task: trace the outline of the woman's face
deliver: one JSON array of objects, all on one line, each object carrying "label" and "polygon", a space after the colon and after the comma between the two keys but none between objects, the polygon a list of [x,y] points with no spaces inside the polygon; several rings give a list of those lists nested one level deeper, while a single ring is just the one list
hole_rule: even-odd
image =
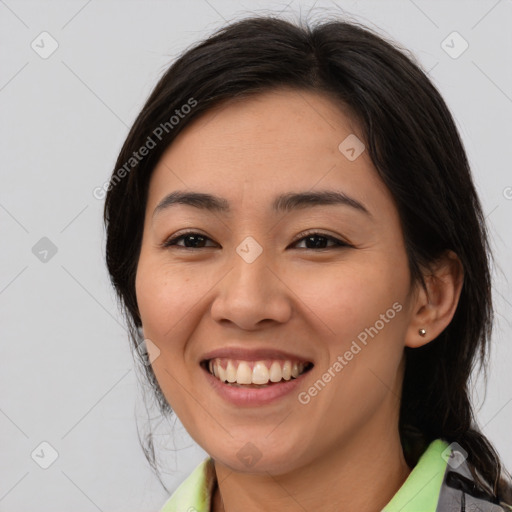
[{"label": "woman's face", "polygon": [[[389,192],[378,176],[366,151],[361,152],[357,126],[328,98],[312,93],[282,90],[227,104],[196,119],[178,136],[157,165],[150,182],[141,252],[136,279],[136,295],[146,338],[155,374],[166,398],[192,437],[216,460],[237,471],[283,473],[344,450],[381,441],[383,433],[397,429],[403,349],[413,309],[414,296],[398,214]],[[200,193],[215,196],[216,200],[174,201],[161,202],[178,191],[182,194]],[[330,201],[306,197],[321,192],[331,192]],[[210,360],[218,376],[209,373]],[[289,373],[304,370],[296,379]],[[241,384],[221,382],[221,377]]]}]

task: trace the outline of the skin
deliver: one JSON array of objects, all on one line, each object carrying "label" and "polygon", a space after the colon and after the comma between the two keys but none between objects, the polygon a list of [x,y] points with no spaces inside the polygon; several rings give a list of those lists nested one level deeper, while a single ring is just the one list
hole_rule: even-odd
[{"label": "skin", "polygon": [[[362,136],[355,122],[330,99],[315,93],[282,89],[227,104],[203,114],[178,135],[155,168],[150,183],[141,251],[136,278],[136,292],[144,333],[161,351],[152,366],[165,397],[193,439],[214,459],[219,489],[214,495],[212,511],[219,511],[382,510],[412,471],[405,462],[398,432],[399,400],[404,367],[403,346],[418,347],[432,340],[448,325],[455,311],[462,284],[462,270],[456,255],[449,253],[428,273],[426,290],[411,282],[399,217],[392,197],[381,181],[366,151],[350,162],[337,147],[350,134]],[[204,353],[221,347],[276,348],[298,354],[315,363],[297,391],[307,391],[366,328],[373,325],[396,301],[403,307],[308,404],[301,404],[294,392],[267,406],[239,408],[225,401],[212,389],[199,365]],[[269,208],[274,195],[323,189],[341,191],[364,204],[372,216],[346,205],[318,206],[277,214]],[[152,216],[156,206],[170,191],[191,190],[219,195],[229,201],[232,213],[212,213],[187,205],[175,205]],[[202,243],[186,250],[183,238],[177,246],[161,247],[165,240],[188,228],[208,238]],[[246,263],[235,250],[248,235],[254,238],[264,251],[253,263]],[[339,247],[324,239],[324,250],[298,236],[306,229],[347,242],[351,246]],[[262,456],[257,463],[248,468],[236,454],[250,441]],[[419,328],[427,329],[426,337],[419,336]]]}]

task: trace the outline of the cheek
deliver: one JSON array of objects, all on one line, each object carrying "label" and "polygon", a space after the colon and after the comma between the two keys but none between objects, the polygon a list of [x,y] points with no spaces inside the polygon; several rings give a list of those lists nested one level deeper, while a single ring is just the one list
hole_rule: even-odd
[{"label": "cheek", "polygon": [[[392,391],[399,385],[398,372],[403,353],[403,340],[407,324],[406,305],[409,278],[407,270],[398,259],[395,263],[375,259],[372,264],[357,262],[340,264],[335,271],[333,267],[324,272],[305,273],[304,278],[299,281],[297,295],[303,299],[314,314],[309,313],[309,318],[317,317],[322,320],[317,324],[325,326],[321,342],[327,351],[327,359],[318,370],[320,378],[325,384],[325,393],[322,382],[315,388],[323,390],[317,393],[309,405],[312,417],[322,417],[328,432],[337,432],[343,424],[346,429],[359,428],[371,417],[384,401],[394,397]],[[321,414],[329,409],[330,415]],[[347,410],[353,413],[347,416]]]},{"label": "cheek", "polygon": [[[330,337],[336,345],[352,339],[379,320],[382,314],[393,319],[397,318],[396,309],[392,309],[393,303],[398,302],[403,306],[408,287],[408,273],[403,267],[385,260],[369,257],[351,261],[345,261],[334,264],[319,265],[310,271],[301,272],[300,277],[289,275],[287,281],[294,283],[293,291],[305,306],[303,313],[311,318],[316,317],[318,326],[326,337],[326,342]],[[391,323],[397,322],[386,322],[386,331]]]},{"label": "cheek", "polygon": [[189,336],[189,326],[194,316],[194,311],[204,294],[204,289],[194,285],[194,279],[184,271],[178,271],[177,267],[171,268],[159,259],[141,254],[136,277],[136,295],[144,331],[144,336],[158,347],[158,356],[153,360],[151,365],[156,378],[169,405],[180,418],[187,419],[190,414],[191,401],[188,394],[183,392],[183,388],[192,389],[189,380],[190,370],[185,359],[186,353],[186,341]]},{"label": "cheek", "polygon": [[[174,352],[180,349],[180,341],[179,331],[188,312],[198,300],[196,296],[199,292],[190,282],[190,278],[174,269],[167,267],[154,259],[141,256],[137,270],[136,283],[136,293],[139,310],[144,330],[145,337],[151,339],[159,348],[161,352]],[[176,342],[170,344],[169,339]]]},{"label": "cheek", "polygon": [[156,257],[141,255],[137,269],[136,284],[136,293],[139,309],[144,327],[156,332],[169,329],[183,318],[188,310],[204,296],[205,288],[192,277],[193,273],[182,267],[172,266]]}]

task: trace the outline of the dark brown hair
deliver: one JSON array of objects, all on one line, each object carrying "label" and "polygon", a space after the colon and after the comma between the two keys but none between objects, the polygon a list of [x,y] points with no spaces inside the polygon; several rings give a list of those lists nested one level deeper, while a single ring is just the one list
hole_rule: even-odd
[{"label": "dark brown hair", "polygon": [[[437,438],[459,443],[468,453],[468,461],[482,477],[481,484],[498,499],[510,501],[510,485],[506,482],[498,454],[477,426],[468,392],[468,381],[476,362],[486,369],[493,315],[489,262],[490,250],[482,210],[472,179],[465,151],[453,119],[442,97],[412,56],[397,45],[358,23],[332,20],[313,26],[303,26],[269,16],[248,18],[229,24],[182,54],[162,76],[133,125],[120,152],[105,201],[104,218],[107,231],[106,256],[109,273],[127,320],[133,344],[141,343],[136,331],[141,324],[135,291],[135,278],[142,236],[149,180],[157,162],[179,132],[194,119],[222,102],[284,87],[324,94],[351,112],[361,128],[366,148],[379,175],[394,197],[401,220],[411,274],[416,282],[424,284],[422,271],[449,249],[458,254],[464,269],[464,282],[458,306],[450,324],[436,339],[420,348],[405,348],[406,362],[399,425],[402,443],[408,464],[412,467],[431,441]],[[163,414],[171,413],[150,365],[143,366]],[[150,138],[157,144],[120,179],[119,171]],[[153,444],[150,436],[145,451],[149,461],[154,462]],[[169,121],[178,111],[183,114],[175,124]],[[196,104],[192,109],[182,109],[192,98]]]}]

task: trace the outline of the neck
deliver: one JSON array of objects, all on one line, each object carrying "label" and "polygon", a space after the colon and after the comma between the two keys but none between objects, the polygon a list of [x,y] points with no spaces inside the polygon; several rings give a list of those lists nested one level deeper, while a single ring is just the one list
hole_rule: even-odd
[{"label": "neck", "polygon": [[379,421],[378,428],[367,426],[360,430],[344,443],[338,451],[331,450],[329,454],[321,454],[309,464],[298,468],[292,472],[279,475],[237,473],[215,460],[215,469],[218,485],[213,501],[212,512],[231,512],[239,510],[246,512],[257,512],[264,510],[286,512],[301,510],[321,510],[325,512],[337,512],[341,510],[357,510],[361,512],[378,512],[387,504],[402,485],[411,471],[405,461],[396,424],[390,426],[386,430]]}]

